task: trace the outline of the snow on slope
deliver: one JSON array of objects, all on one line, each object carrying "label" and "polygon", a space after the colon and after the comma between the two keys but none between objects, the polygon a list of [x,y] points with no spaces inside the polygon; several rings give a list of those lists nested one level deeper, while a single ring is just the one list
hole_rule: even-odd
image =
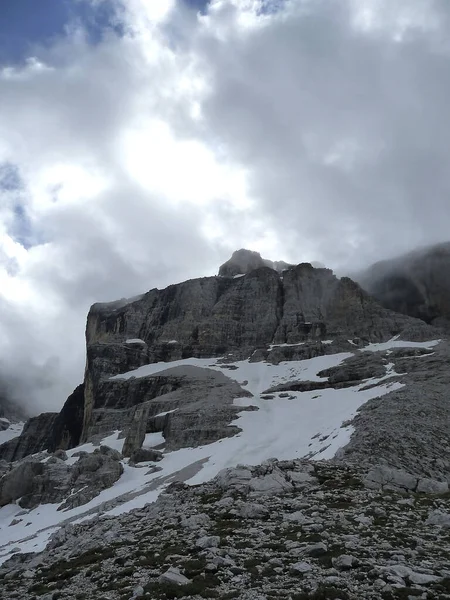
[{"label": "snow on slope", "polygon": [[[42,505],[31,511],[24,511],[17,505],[9,505],[0,509],[0,564],[17,552],[38,552],[44,548],[50,536],[63,521],[80,521],[95,515],[100,510],[106,516],[115,516],[154,501],[162,490],[176,478],[194,484],[210,480],[222,469],[242,463],[257,464],[270,458],[287,459],[305,457],[316,459],[329,459],[349,441],[353,428],[341,424],[352,418],[360,406],[369,400],[400,388],[402,384],[388,380],[395,375],[392,364],[387,365],[387,374],[380,378],[367,380],[362,384],[346,389],[328,389],[305,392],[289,392],[289,398],[276,393],[273,399],[260,398],[263,391],[277,384],[297,380],[322,381],[316,374],[323,369],[335,366],[354,354],[341,353],[300,361],[283,362],[278,365],[261,362],[240,361],[233,363],[234,369],[216,359],[188,359],[166,363],[154,363],[114,377],[113,379],[127,379],[133,377],[142,377],[182,365],[191,365],[218,370],[236,381],[253,394],[252,398],[239,398],[234,401],[239,406],[257,405],[259,411],[242,411],[234,422],[242,431],[238,434],[201,447],[183,449],[167,453],[157,466],[163,469],[155,473],[148,472],[148,462],[133,468],[124,460],[124,474],[112,487],[102,492],[88,504],[66,511],[58,511],[58,504]],[[364,349],[374,351],[400,347],[433,348],[440,340],[421,343],[407,342],[394,339],[384,344],[372,344]],[[119,432],[115,432],[101,442],[121,451],[124,440],[119,438]],[[144,444],[147,448],[157,446],[164,442],[162,434],[147,434]],[[81,450],[93,452],[96,446],[88,443],[68,451],[70,464],[76,462],[75,453]],[[101,508],[102,503],[122,497],[113,509]],[[8,526],[14,518],[20,521],[13,526]],[[362,390],[368,383],[375,384],[369,389]]]},{"label": "snow on slope", "polygon": [[24,426],[24,422],[18,423],[10,423],[8,428],[0,432],[0,445],[20,435]]}]

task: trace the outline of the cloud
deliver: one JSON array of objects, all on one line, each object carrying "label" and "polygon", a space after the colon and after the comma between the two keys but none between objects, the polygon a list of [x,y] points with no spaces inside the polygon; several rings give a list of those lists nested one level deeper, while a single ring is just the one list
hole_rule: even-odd
[{"label": "cloud", "polygon": [[448,167],[449,27],[450,8],[445,0],[363,0],[212,1],[200,14],[179,2],[131,0],[116,0],[114,22],[94,45],[78,21],[67,27],[66,35],[39,49],[24,64],[4,66],[0,71],[0,343],[0,377],[14,383],[15,396],[32,410],[57,409],[82,377],[84,358],[83,332],[89,304],[128,296],[195,276],[213,273],[234,249],[245,246],[260,251],[266,257],[290,261],[317,260],[340,269],[355,268],[422,244],[447,239],[450,217],[447,207],[450,179]]}]

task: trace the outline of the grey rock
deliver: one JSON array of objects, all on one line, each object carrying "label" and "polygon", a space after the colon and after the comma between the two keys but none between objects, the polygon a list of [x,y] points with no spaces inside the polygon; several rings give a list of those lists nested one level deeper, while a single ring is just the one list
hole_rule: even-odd
[{"label": "grey rock", "polygon": [[70,484],[76,491],[69,496],[62,505],[59,510],[63,510],[82,505],[86,503],[99,494],[102,490],[110,487],[119,479],[123,472],[123,467],[120,461],[121,455],[117,451],[107,447],[103,446],[91,453],[81,457],[72,468],[70,482]]},{"label": "grey rock", "polygon": [[310,572],[314,569],[313,568],[310,564],[304,561],[300,561],[295,563],[290,566],[290,569],[291,573],[296,574],[300,574],[302,575]]},{"label": "grey rock", "polygon": [[253,478],[249,481],[249,486],[251,490],[259,494],[277,494],[284,491],[292,489],[292,484],[286,480],[286,479],[280,472],[274,472],[266,475]]},{"label": "grey rock", "polygon": [[183,516],[180,523],[182,527],[195,530],[195,529],[204,528],[208,527],[210,525],[211,521],[210,517],[206,513],[201,513],[185,517]]},{"label": "grey rock", "polygon": [[20,498],[25,497],[32,492],[36,477],[41,476],[44,472],[45,467],[42,463],[30,461],[20,464],[4,475],[0,480],[0,506],[4,506],[7,504],[14,502]]},{"label": "grey rock", "polygon": [[348,570],[353,568],[358,565],[358,560],[354,556],[343,554],[333,558],[332,561],[333,566],[339,570]]},{"label": "grey rock", "polygon": [[179,585],[188,585],[192,581],[180,573],[179,569],[175,567],[170,567],[166,572],[160,575],[159,579],[160,583],[167,583]]},{"label": "grey rock", "polygon": [[328,549],[326,544],[322,542],[317,542],[319,543],[308,545],[302,549],[302,553],[309,556],[314,557],[319,557],[327,553]]},{"label": "grey rock", "polygon": [[138,598],[144,596],[145,592],[144,588],[140,585],[137,585],[133,590],[132,598]]},{"label": "grey rock", "polygon": [[162,460],[163,456],[162,452],[156,450],[144,448],[139,448],[141,449],[136,450],[132,453],[130,457],[130,461],[137,463],[151,461],[155,462]]},{"label": "grey rock", "polygon": [[155,460],[152,458],[141,458],[146,453],[141,451],[147,429],[147,424],[150,411],[150,407],[149,403],[145,402],[137,406],[136,406],[126,437],[123,448],[123,455],[130,458],[133,462],[142,462],[146,460]]},{"label": "grey rock", "polygon": [[419,479],[416,491],[420,493],[435,494],[443,494],[449,492],[449,487],[447,482],[443,482],[430,479]]},{"label": "grey rock", "polygon": [[312,481],[313,477],[310,473],[306,472],[296,472],[290,471],[289,473],[288,471],[288,476],[291,482],[296,486],[300,486],[311,481]]},{"label": "grey rock", "polygon": [[285,514],[283,516],[283,520],[293,522],[300,524],[311,523],[312,519],[304,514],[302,511],[294,511],[296,512]]},{"label": "grey rock", "polygon": [[54,452],[53,456],[58,459],[65,461],[68,459],[67,453],[63,450],[61,449],[59,449]]},{"label": "grey rock", "polygon": [[385,465],[379,465],[369,471],[364,482],[367,486],[375,489],[379,488],[386,489],[395,489],[411,491],[417,489],[418,478],[410,474],[398,469],[393,469]]},{"label": "grey rock", "polygon": [[267,516],[268,510],[264,505],[256,503],[244,503],[237,511],[237,513],[240,517],[250,519],[261,519]]},{"label": "grey rock", "polygon": [[215,481],[220,488],[225,490],[228,489],[235,489],[238,491],[244,491],[248,489],[250,480],[252,479],[252,471],[247,467],[239,466],[235,468],[227,468],[219,472],[215,479]]},{"label": "grey rock", "polygon": [[201,538],[197,539],[196,544],[196,546],[202,549],[213,548],[217,548],[220,544],[220,537],[218,536],[202,536]]},{"label": "grey rock", "polygon": [[431,511],[426,521],[426,524],[439,526],[445,528],[450,528],[450,513],[446,513],[439,510]]}]

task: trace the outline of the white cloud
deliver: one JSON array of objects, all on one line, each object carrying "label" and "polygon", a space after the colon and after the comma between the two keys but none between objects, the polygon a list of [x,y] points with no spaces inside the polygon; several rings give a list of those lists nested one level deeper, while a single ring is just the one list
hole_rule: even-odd
[{"label": "white cloud", "polygon": [[18,170],[21,186],[0,190],[0,377],[11,374],[17,394],[35,410],[59,406],[82,376],[84,358],[83,335],[86,312],[92,302],[123,297],[194,276],[212,274],[233,249],[248,246],[273,259],[319,260],[331,266],[359,265],[423,243],[445,239],[450,226],[447,207],[450,182],[447,145],[450,134],[447,113],[450,85],[448,49],[450,7],[444,0],[361,0],[289,0],[281,2],[214,0],[205,16],[168,0],[117,0],[117,17],[123,25],[123,36],[109,32],[97,46],[89,45],[80,27],[69,29],[66,37],[38,51],[22,66],[9,66],[0,71],[0,162]]}]

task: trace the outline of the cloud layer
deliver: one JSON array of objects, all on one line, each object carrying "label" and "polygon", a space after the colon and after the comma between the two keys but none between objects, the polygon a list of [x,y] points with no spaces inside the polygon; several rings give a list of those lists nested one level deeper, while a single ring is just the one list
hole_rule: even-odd
[{"label": "cloud layer", "polygon": [[446,0],[294,0],[282,2],[214,0],[202,15],[180,3],[157,0],[115,0],[115,28],[103,32],[102,42],[92,45],[81,27],[71,24],[64,36],[35,51],[25,64],[5,66],[0,72],[0,379],[8,381],[15,394],[33,412],[58,408],[82,377],[84,358],[84,322],[90,303],[116,299],[192,277],[214,273],[234,248],[250,247],[271,258],[297,262],[314,259],[341,270],[353,269],[423,244],[446,240],[450,232],[448,145],[450,130],[447,105],[450,94],[450,7]]}]

